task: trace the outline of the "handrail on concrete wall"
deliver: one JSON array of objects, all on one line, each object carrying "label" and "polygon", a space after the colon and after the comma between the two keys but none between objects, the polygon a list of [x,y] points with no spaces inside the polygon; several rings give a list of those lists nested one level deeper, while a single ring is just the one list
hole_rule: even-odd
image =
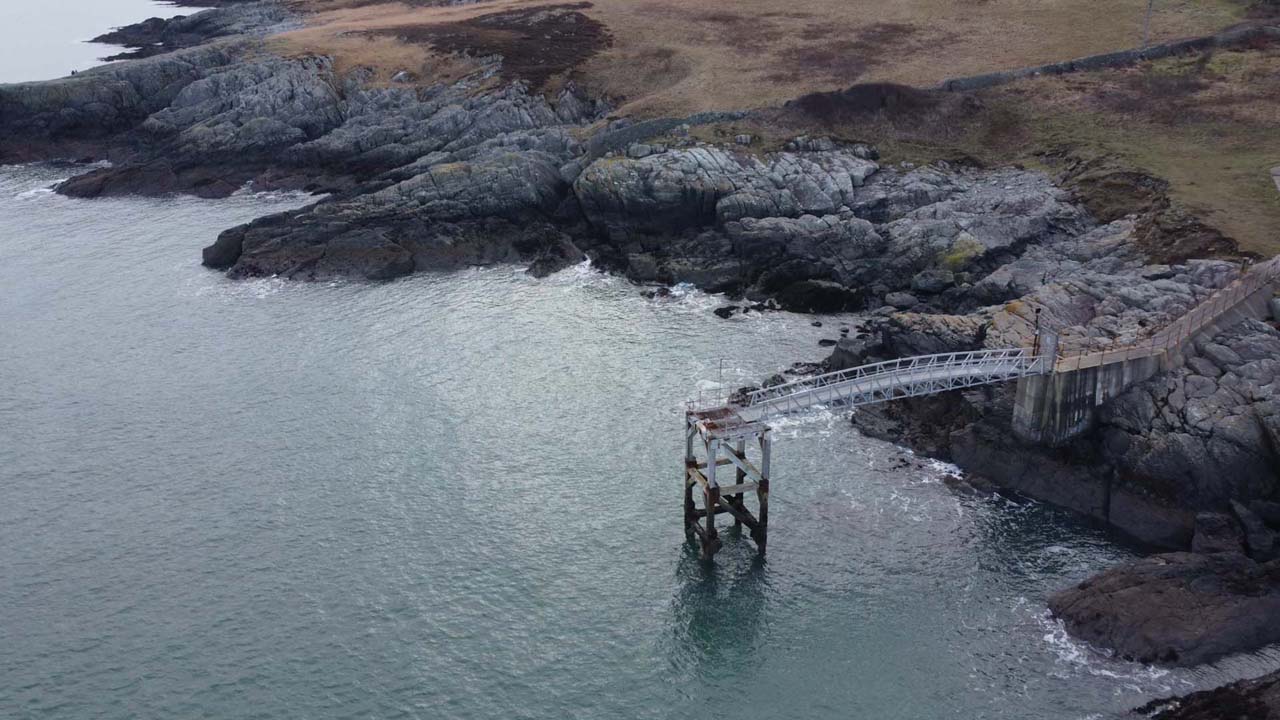
[{"label": "handrail on concrete wall", "polygon": [[1211,296],[1171,323],[1152,332],[1147,338],[1126,345],[1095,351],[1064,352],[1060,346],[1054,372],[1067,372],[1114,363],[1163,355],[1182,348],[1194,336],[1261,290],[1274,284],[1280,279],[1280,256],[1271,260],[1254,266],[1228,285],[1214,292]]}]

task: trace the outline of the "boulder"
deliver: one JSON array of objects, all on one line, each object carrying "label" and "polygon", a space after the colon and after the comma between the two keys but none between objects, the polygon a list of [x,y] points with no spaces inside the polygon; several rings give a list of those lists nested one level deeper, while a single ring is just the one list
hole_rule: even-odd
[{"label": "boulder", "polygon": [[920,272],[913,276],[911,282],[911,288],[916,291],[927,294],[938,294],[955,284],[955,274],[948,270],[938,269],[928,269]]},{"label": "boulder", "polygon": [[892,292],[885,295],[884,302],[898,309],[906,310],[916,306],[920,302],[914,295],[904,292]]},{"label": "boulder", "polygon": [[874,356],[885,351],[879,334],[868,334],[864,333],[853,337],[843,336],[837,342],[832,352],[825,362],[825,367],[832,371],[861,366],[873,361]]},{"label": "boulder", "polygon": [[1225,552],[1238,553],[1243,552],[1245,539],[1243,530],[1233,517],[1224,513],[1203,512],[1196,515],[1191,550],[1196,553],[1218,553]]},{"label": "boulder", "polygon": [[1225,552],[1210,554],[1177,553],[1157,555],[1112,568],[1050,598],[1048,607],[1073,635],[1098,646],[1115,651],[1121,657],[1139,662],[1186,666],[1209,662],[1229,654],[1249,651],[1280,640],[1280,579],[1280,560],[1261,564],[1240,553]]}]

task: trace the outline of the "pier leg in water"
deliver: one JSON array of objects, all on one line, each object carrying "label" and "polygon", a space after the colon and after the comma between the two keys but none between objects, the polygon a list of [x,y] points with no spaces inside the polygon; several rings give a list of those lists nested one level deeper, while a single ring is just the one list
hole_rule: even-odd
[{"label": "pier leg in water", "polygon": [[[770,429],[764,423],[743,421],[735,412],[718,409],[702,412],[692,411],[686,414],[686,447],[684,489],[684,511],[686,534],[699,537],[702,558],[710,560],[722,546],[715,523],[715,516],[721,512],[733,515],[735,526],[747,526],[760,551],[764,552],[767,539],[767,515],[768,469],[770,465]],[[724,465],[735,465],[734,483],[723,487],[717,480],[717,469]],[[745,501],[746,492],[755,489],[761,512],[758,518],[749,510]],[[751,438],[759,440],[762,455],[758,466],[747,456]],[[703,492],[703,507],[699,508],[694,501],[693,488],[699,484]],[[705,461],[699,460],[694,442],[695,435],[703,441]]]},{"label": "pier leg in water", "polygon": [[765,553],[767,544],[768,522],[768,508],[769,482],[771,462],[771,439],[767,431],[760,435],[761,456],[760,479],[757,486],[757,495],[759,507],[759,513],[756,527],[752,529],[752,536],[759,548],[761,555]]},{"label": "pier leg in water", "polygon": [[718,463],[718,450],[720,444],[718,440],[710,440],[707,445],[707,467],[705,475],[707,482],[704,486],[704,501],[706,525],[702,545],[702,557],[707,560],[711,559],[720,548],[720,543],[715,525],[715,518],[718,509],[720,497],[720,489],[716,480],[716,471]]},{"label": "pier leg in water", "polygon": [[686,426],[685,431],[686,441],[685,468],[683,482],[684,508],[684,521],[685,531],[688,536],[694,533],[692,526],[696,524],[698,517],[694,500],[693,489],[696,484],[695,475],[697,468],[697,461],[694,451],[694,439],[698,433],[691,416],[686,416]]},{"label": "pier leg in water", "polygon": [[[729,502],[741,512],[745,512],[744,497],[742,492],[733,493],[729,498]],[[735,486],[741,488],[746,480],[746,472],[739,466],[736,471]],[[736,450],[739,457],[746,458],[746,443],[745,438],[739,438]],[[740,514],[734,513],[735,527],[740,528],[743,524],[742,519]]]}]

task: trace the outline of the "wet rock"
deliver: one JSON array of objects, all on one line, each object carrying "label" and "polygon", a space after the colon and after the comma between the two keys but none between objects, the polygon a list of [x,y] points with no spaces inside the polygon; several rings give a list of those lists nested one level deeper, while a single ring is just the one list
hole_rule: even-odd
[{"label": "wet rock", "polygon": [[820,280],[805,280],[789,285],[777,295],[778,302],[782,309],[800,312],[829,313],[854,311],[862,307],[862,294],[858,291],[835,282]]},{"label": "wet rock", "polygon": [[740,310],[740,306],[734,305],[727,305],[716,308],[712,312],[717,316],[723,319],[727,319],[733,316],[736,312]]},{"label": "wet rock", "polygon": [[834,339],[823,338],[818,340],[818,345],[822,347],[831,347],[836,345],[838,341]]},{"label": "wet rock", "polygon": [[281,3],[262,1],[236,3],[201,11],[190,15],[181,15],[169,18],[153,18],[118,28],[94,38],[92,42],[128,47],[129,51],[112,55],[104,59],[110,61],[150,57],[200,45],[215,39],[248,34],[263,34],[274,29],[284,29],[286,23],[296,22],[288,7]]},{"label": "wet rock", "polygon": [[1207,554],[1176,553],[1154,556],[1113,568],[1049,598],[1049,608],[1075,636],[1138,662],[1177,665],[1194,665],[1280,641],[1280,623],[1273,622],[1280,610],[1280,561],[1261,564],[1239,553]]},{"label": "wet rock", "polygon": [[1135,710],[1135,714],[1159,720],[1272,720],[1280,716],[1280,670],[1255,679],[1240,680],[1214,689],[1196,692],[1183,696],[1155,700]]}]

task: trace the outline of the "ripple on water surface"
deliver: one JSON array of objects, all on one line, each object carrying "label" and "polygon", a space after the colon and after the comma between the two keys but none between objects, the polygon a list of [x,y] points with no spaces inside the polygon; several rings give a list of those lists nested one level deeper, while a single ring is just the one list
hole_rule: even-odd
[{"label": "ripple on water surface", "polygon": [[723,300],[681,287],[670,298],[646,299],[631,284],[580,265],[540,281],[508,267],[419,275],[389,284],[232,281],[198,266],[199,250],[224,227],[309,202],[306,198],[242,195],[218,203],[187,198],[79,201],[41,191],[67,170],[28,167],[0,171],[0,424],[0,716],[515,717],[681,717],[713,705],[740,717],[1005,718],[1097,716],[1280,663],[1264,654],[1197,671],[1158,671],[1108,658],[1073,642],[1043,613],[1045,595],[1132,553],[1045,506],[954,489],[940,480],[954,469],[858,436],[841,413],[826,408],[778,422],[770,552],[766,563],[731,529],[715,567],[704,567],[682,540],[679,505],[680,402],[695,387],[755,381],[795,361],[821,358],[817,339],[836,335],[838,324],[778,313],[719,320],[708,311]]}]

